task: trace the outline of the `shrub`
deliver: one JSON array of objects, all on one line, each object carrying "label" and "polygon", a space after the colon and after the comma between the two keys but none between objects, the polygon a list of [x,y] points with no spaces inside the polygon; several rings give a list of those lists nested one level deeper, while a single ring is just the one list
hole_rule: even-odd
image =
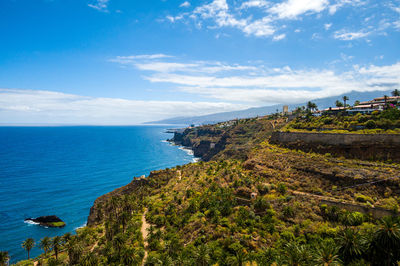
[{"label": "shrub", "polygon": [[372,204],[373,202],[374,204],[374,200],[371,197],[360,194],[356,194],[355,197],[356,197],[356,201],[364,203],[367,203],[368,202]]},{"label": "shrub", "polygon": [[377,128],[376,127],[376,122],[373,120],[368,120],[365,124],[366,128],[371,129]]},{"label": "shrub", "polygon": [[277,191],[281,194],[284,195],[287,191],[286,185],[283,183],[279,183],[277,187]]}]

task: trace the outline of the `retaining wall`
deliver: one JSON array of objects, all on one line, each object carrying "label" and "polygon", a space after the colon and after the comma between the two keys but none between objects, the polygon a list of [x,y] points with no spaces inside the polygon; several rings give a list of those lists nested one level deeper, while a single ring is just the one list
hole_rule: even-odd
[{"label": "retaining wall", "polygon": [[343,156],[349,158],[355,158],[367,160],[390,160],[400,162],[400,135],[392,134],[351,134],[329,133],[314,133],[292,132],[273,132],[273,133],[269,142],[291,148],[322,153],[330,153],[337,156]]}]

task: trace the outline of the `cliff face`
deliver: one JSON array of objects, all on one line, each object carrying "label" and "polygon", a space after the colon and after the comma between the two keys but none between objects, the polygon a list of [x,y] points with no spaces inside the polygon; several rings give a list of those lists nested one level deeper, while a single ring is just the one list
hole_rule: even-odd
[{"label": "cliff face", "polygon": [[191,148],[193,150],[195,157],[200,157],[205,161],[232,158],[244,160],[251,149],[258,144],[268,138],[272,134],[273,130],[282,126],[285,124],[285,120],[271,120],[263,118],[255,118],[251,119],[234,120],[214,125],[209,125],[192,128],[188,128],[182,132],[175,132],[174,137],[171,141],[176,144]]},{"label": "cliff face", "polygon": [[223,130],[219,130],[211,127],[206,127],[202,128],[189,128],[182,132],[175,132],[172,141],[176,144],[191,148],[194,152],[194,156],[202,158],[203,161],[208,161],[216,154],[221,151],[225,148],[226,140],[227,136]]}]

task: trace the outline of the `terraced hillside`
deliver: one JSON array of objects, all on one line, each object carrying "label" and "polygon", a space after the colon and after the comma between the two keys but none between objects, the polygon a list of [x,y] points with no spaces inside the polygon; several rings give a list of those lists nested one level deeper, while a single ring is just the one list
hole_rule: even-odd
[{"label": "terraced hillside", "polygon": [[[204,161],[153,172],[145,179],[140,178],[123,187],[97,199],[91,210],[88,225],[63,244],[62,251],[56,261],[52,252],[37,259],[44,263],[63,263],[93,265],[237,265],[311,265],[395,265],[400,258],[400,228],[398,224],[400,166],[395,164],[347,159],[283,148],[269,143],[269,137],[273,130],[284,125],[285,119],[264,118],[240,120],[188,129],[183,134],[174,136],[177,143],[193,147]],[[142,233],[145,227],[150,227],[147,234]],[[380,219],[388,214],[392,217]]]}]

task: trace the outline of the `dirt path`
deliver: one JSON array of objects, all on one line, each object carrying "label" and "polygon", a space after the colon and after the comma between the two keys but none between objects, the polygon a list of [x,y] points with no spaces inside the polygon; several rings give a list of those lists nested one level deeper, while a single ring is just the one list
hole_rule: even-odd
[{"label": "dirt path", "polygon": [[144,242],[145,252],[142,264],[143,265],[146,260],[148,255],[147,249],[148,243],[147,244],[148,231],[149,227],[150,229],[150,224],[147,223],[145,216],[147,212],[147,210],[146,208],[142,216],[142,224],[141,231]]}]

